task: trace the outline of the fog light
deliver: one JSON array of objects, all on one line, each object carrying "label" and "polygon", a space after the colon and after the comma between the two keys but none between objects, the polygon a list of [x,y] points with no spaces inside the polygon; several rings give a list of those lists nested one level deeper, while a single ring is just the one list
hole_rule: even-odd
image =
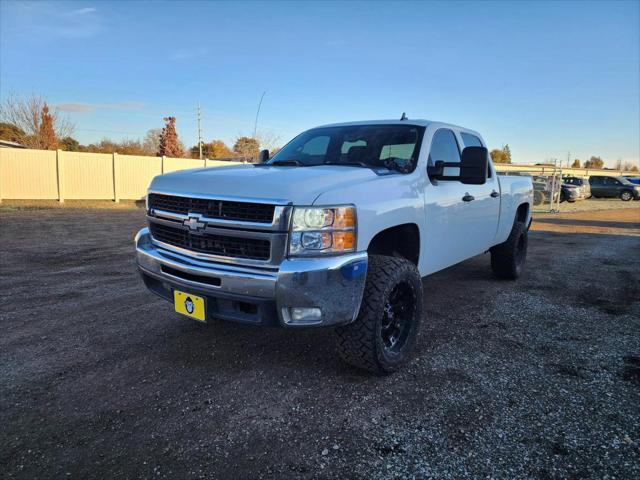
[{"label": "fog light", "polygon": [[321,309],[317,308],[293,307],[290,310],[290,315],[292,322],[306,322],[320,320],[321,316]]}]

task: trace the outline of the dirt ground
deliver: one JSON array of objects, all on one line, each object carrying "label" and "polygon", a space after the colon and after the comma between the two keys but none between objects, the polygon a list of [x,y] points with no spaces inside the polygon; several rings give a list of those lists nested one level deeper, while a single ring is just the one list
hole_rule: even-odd
[{"label": "dirt ground", "polygon": [[539,216],[532,226],[526,272],[518,282],[498,281],[491,275],[485,254],[424,279],[426,316],[413,362],[404,370],[389,377],[373,377],[342,364],[336,354],[331,330],[285,331],[221,323],[202,325],[173,314],[172,306],[147,292],[137,275],[133,258],[133,235],[144,223],[142,209],[19,209],[3,206],[0,210],[0,467],[2,478],[225,478],[640,478],[640,209]]}]

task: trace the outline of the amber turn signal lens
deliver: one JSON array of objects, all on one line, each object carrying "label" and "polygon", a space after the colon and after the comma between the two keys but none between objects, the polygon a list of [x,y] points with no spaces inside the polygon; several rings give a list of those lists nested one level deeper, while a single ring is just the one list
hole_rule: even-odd
[{"label": "amber turn signal lens", "polygon": [[348,231],[346,232],[333,232],[333,251],[349,251],[355,249],[355,233],[352,231]]},{"label": "amber turn signal lens", "polygon": [[335,213],[334,217],[333,228],[351,228],[355,227],[355,209],[352,207],[341,207],[335,209]]}]

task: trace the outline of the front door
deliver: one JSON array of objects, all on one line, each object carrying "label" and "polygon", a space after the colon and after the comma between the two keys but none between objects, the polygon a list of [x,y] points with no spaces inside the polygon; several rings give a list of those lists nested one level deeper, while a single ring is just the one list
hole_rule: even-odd
[{"label": "front door", "polygon": [[[493,245],[497,229],[500,203],[498,182],[494,172],[485,185],[465,185],[458,181],[432,180],[425,191],[425,204],[426,226],[424,247],[425,269],[427,274],[440,270],[483,252]],[[452,130],[441,128],[434,133],[431,141],[428,161],[431,166],[437,160],[459,163],[461,159],[459,141]],[[458,175],[457,168],[447,168],[446,175]]]},{"label": "front door", "polygon": [[617,197],[619,194],[621,183],[617,179],[610,177],[604,177],[603,180],[604,186],[604,190],[605,194],[602,196],[611,197]]}]

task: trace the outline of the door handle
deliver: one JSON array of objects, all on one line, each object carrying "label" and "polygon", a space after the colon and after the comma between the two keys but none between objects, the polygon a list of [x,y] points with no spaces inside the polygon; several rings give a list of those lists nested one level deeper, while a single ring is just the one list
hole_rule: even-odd
[{"label": "door handle", "polygon": [[467,193],[466,195],[462,197],[462,200],[465,202],[470,202],[476,199],[475,198],[475,197]]},{"label": "door handle", "polygon": [[496,198],[500,196],[500,194],[495,190],[494,189],[490,195],[492,198]]}]

